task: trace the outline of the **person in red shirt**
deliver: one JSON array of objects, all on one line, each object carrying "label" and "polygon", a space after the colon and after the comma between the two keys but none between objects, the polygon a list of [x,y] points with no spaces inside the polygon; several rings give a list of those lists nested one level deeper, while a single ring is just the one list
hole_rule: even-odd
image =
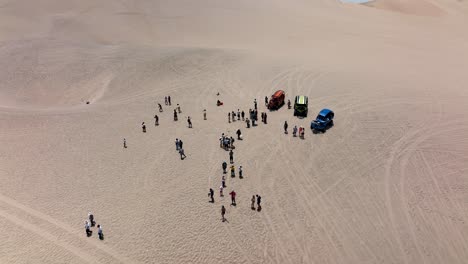
[{"label": "person in red shirt", "polygon": [[236,205],[236,199],[235,201],[236,196],[236,192],[233,190],[229,193],[231,196],[231,205],[237,206]]}]

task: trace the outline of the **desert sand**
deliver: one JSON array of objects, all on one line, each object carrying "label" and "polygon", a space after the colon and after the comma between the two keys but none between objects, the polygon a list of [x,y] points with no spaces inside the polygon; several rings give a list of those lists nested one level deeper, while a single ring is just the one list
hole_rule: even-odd
[{"label": "desert sand", "polygon": [[[468,15],[468,2],[452,0],[379,0],[365,5],[347,4],[332,0],[309,1],[141,0],[102,1],[80,0],[0,0],[0,224],[0,263],[409,263],[466,263],[468,258]],[[247,129],[244,122],[227,122],[227,112],[253,108],[253,99],[258,99],[260,112],[267,111],[262,100],[280,88],[290,100],[301,94],[309,96],[309,117],[300,120],[286,107],[268,113],[268,123]],[[232,135],[240,128],[245,140],[235,142],[235,166],[243,165],[244,179],[228,177],[224,198],[219,198],[223,160],[229,161],[228,153],[219,147],[218,139],[223,132]],[[312,134],[309,123],[323,107],[335,111],[335,125],[324,133]],[[84,223],[90,210],[101,225],[106,239],[98,240],[96,227],[91,238],[85,236]],[[304,140],[283,134],[283,122],[307,128]],[[250,200],[254,193],[262,196],[262,212],[250,210]],[[176,138],[182,138],[187,159],[181,161],[173,143]],[[176,103],[182,107],[178,123],[171,119]],[[237,191],[237,207],[230,206],[229,191]],[[228,222],[221,222],[220,205],[226,205]],[[208,188],[215,189],[215,204],[209,203]],[[164,96],[171,96],[172,106],[164,106]],[[192,116],[193,128],[188,129],[185,117]],[[154,126],[153,115],[159,115],[160,126]],[[158,113],[157,103],[163,104],[164,113]],[[142,133],[141,122],[147,124],[147,133]],[[207,120],[203,120],[203,109],[207,109]],[[218,98],[225,105],[216,107]],[[122,146],[125,137],[129,148]]]}]

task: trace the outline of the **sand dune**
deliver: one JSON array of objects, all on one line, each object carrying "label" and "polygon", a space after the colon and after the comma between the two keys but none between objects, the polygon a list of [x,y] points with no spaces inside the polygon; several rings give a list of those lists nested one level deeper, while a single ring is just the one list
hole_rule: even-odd
[{"label": "sand dune", "polygon": [[[107,1],[4,1],[0,1],[0,182],[0,231],[6,239],[0,240],[0,263],[465,263],[468,256],[467,200],[468,128],[467,84],[468,61],[465,2],[379,1],[370,4],[378,8],[327,1],[149,1],[141,0]],[[244,140],[235,141],[235,165],[244,167],[244,179],[228,177],[225,192],[237,191],[237,207],[231,206],[229,196],[219,197],[223,161],[230,157],[219,146],[218,139],[223,132],[233,136],[240,127]],[[309,95],[309,117],[298,120],[287,107],[269,113],[262,100],[278,89],[284,90],[288,100],[299,94]],[[259,101],[259,112],[268,112],[268,123],[247,129],[242,121],[228,123],[227,112],[252,108],[254,97]],[[311,119],[324,107],[335,110],[335,125],[325,133],[314,134],[309,128]],[[98,240],[96,227],[92,236],[86,238],[83,221],[92,210],[98,224],[102,224],[106,240]],[[283,133],[283,121],[307,128],[304,141]],[[250,198],[257,193],[263,196],[261,212],[250,210]],[[181,161],[173,143],[176,138],[182,138],[187,159]],[[178,103],[182,108],[179,121],[174,123],[172,113]],[[215,204],[208,203],[208,188],[215,188]],[[221,222],[220,205],[227,206],[227,222]],[[192,116],[193,128],[188,129],[185,117]],[[172,96],[172,106],[164,105],[166,95]],[[159,115],[160,126],[154,126],[154,114]],[[162,103],[165,112],[158,113],[157,103]],[[147,124],[147,133],[142,133],[141,122]],[[123,138],[127,139],[128,149],[123,149]],[[218,99],[225,103],[221,108],[215,104]],[[206,108],[208,120],[202,120]]]},{"label": "sand dune", "polygon": [[410,1],[404,0],[379,0],[375,1],[372,1],[364,5],[374,7],[380,9],[412,15],[431,16],[439,16],[444,14],[444,10],[439,7],[430,1],[426,0],[414,0]]}]

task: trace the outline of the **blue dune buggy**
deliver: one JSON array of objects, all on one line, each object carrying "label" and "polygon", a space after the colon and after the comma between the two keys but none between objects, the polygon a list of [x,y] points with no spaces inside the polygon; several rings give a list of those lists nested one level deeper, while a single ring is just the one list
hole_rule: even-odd
[{"label": "blue dune buggy", "polygon": [[311,129],[315,131],[325,132],[327,129],[333,126],[334,112],[328,109],[322,109],[319,113],[316,119],[311,122]]}]

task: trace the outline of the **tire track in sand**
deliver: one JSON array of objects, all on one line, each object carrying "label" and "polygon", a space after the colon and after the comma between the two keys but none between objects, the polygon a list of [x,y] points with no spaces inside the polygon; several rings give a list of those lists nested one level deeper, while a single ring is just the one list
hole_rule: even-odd
[{"label": "tire track in sand", "polygon": [[22,228],[32,232],[36,234],[54,244],[64,249],[88,263],[98,263],[95,258],[89,255],[85,252],[74,246],[68,244],[59,240],[48,232],[43,230],[39,228],[34,225],[20,219],[0,209],[0,217],[1,217]]},{"label": "tire track in sand", "polygon": [[[59,221],[41,212],[37,211],[22,204],[4,195],[0,194],[0,201],[10,206],[42,220],[56,226],[69,233],[74,235],[82,241],[86,241],[87,244],[92,244],[96,248],[104,252],[116,260],[122,263],[138,263],[134,260],[129,259],[126,257],[121,255],[115,250],[98,241],[91,240],[87,239],[86,240],[73,231],[73,230],[77,229],[71,227],[66,224]],[[39,229],[33,225],[19,219],[18,218],[5,213],[2,214],[6,216],[5,218],[14,219],[18,219],[19,223],[25,223],[24,227],[31,229],[36,233]],[[41,232],[40,230],[39,234],[44,237],[48,238],[48,233]],[[62,245],[67,246],[76,251],[73,246],[60,242]],[[56,241],[55,237],[52,241]]]}]

